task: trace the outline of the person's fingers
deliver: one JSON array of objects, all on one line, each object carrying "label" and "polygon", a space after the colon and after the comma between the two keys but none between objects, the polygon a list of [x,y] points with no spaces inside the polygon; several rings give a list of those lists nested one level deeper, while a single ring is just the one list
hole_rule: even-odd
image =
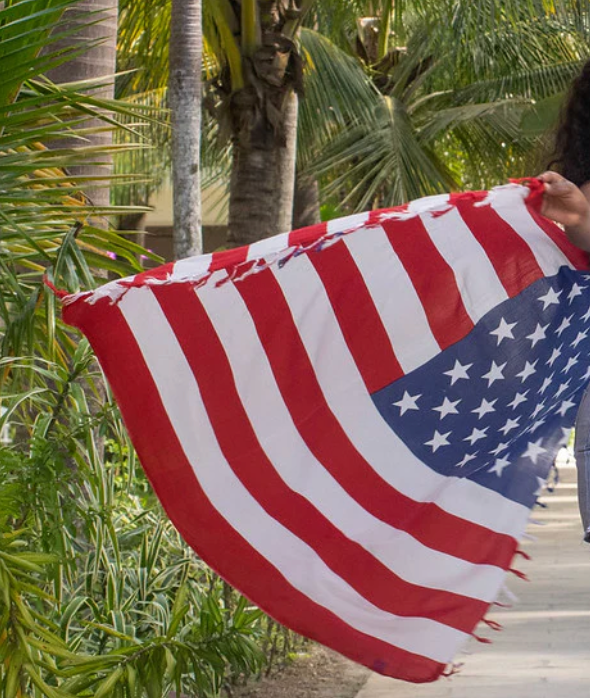
[{"label": "person's fingers", "polygon": [[565,182],[567,181],[563,176],[556,172],[552,171],[545,171],[536,178],[546,183],[550,184],[562,181]]},{"label": "person's fingers", "polygon": [[575,189],[575,185],[564,177],[550,181],[545,181],[544,184],[545,185],[544,189],[546,195],[568,196],[574,193]]}]

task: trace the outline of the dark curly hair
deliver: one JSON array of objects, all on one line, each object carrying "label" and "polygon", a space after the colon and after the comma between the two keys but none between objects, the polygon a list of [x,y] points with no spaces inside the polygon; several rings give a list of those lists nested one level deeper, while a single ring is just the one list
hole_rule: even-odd
[{"label": "dark curly hair", "polygon": [[556,135],[554,157],[549,166],[556,165],[561,174],[578,186],[590,181],[590,59],[583,67],[579,75],[572,83],[566,103],[562,111],[560,123]]}]

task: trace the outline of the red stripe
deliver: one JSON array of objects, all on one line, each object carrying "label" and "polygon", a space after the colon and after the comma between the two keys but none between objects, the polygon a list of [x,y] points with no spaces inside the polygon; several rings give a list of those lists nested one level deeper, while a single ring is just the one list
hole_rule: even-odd
[{"label": "red stripe", "polygon": [[383,220],[382,225],[393,248],[407,272],[423,305],[430,328],[442,350],[462,339],[472,330],[474,326],[464,306],[453,271],[441,255],[425,229],[419,217],[415,217],[402,221]]},{"label": "red stripe", "polygon": [[487,205],[474,208],[472,201],[459,196],[455,201],[456,206],[461,216],[471,231],[474,237],[484,249],[509,297],[516,296],[535,281],[545,276],[528,244],[514,230],[492,207]]},{"label": "red stripe", "polygon": [[146,280],[152,279],[155,280],[163,280],[167,278],[169,274],[173,272],[174,262],[169,262],[153,269],[143,272],[132,277],[132,283],[129,285],[136,286],[140,286],[144,284]]},{"label": "red stripe", "polygon": [[328,406],[279,284],[269,269],[235,284],[247,305],[268,358],[277,384],[295,425],[312,453],[357,502],[376,517],[395,528],[411,531],[412,536],[427,546],[478,564],[491,564],[507,569],[516,549],[516,541],[509,536],[493,532],[484,527],[458,518],[446,512],[433,503],[420,503],[399,493],[377,474],[357,451]]},{"label": "red stripe", "polygon": [[532,216],[535,221],[557,246],[576,269],[585,271],[589,269],[589,257],[588,253],[580,249],[571,243],[561,229],[534,209],[529,209]]},{"label": "red stripe", "polygon": [[325,288],[333,310],[351,354],[362,376],[368,391],[372,393],[377,391],[403,376],[403,371],[394,353],[391,342],[363,278],[354,261],[350,252],[343,242],[339,242],[322,251],[309,254],[309,259],[316,270]]},{"label": "red stripe", "polygon": [[359,544],[350,540],[318,511],[306,498],[291,490],[279,476],[263,450],[237,392],[231,367],[224,349],[206,312],[194,292],[181,284],[157,288],[154,292],[180,344],[198,383],[201,396],[222,452],[236,475],[265,511],[311,547],[331,569],[374,605],[394,615],[426,617],[470,634],[485,613],[489,604],[450,592],[425,588],[407,582],[393,573]]},{"label": "red stripe", "polygon": [[327,224],[326,222],[301,228],[290,232],[288,238],[288,247],[309,244],[322,237],[327,233]]},{"label": "red stripe", "polygon": [[320,642],[380,673],[413,682],[430,682],[439,677],[446,668],[442,664],[393,646],[353,629],[331,612],[312,601],[289,584],[273,566],[244,540],[212,506],[197,480],[170,423],[150,374],[135,340],[117,306],[102,300],[92,306],[80,301],[64,308],[64,320],[81,328],[93,346],[112,387],[126,424],[145,471],[169,516],[188,544],[196,550],[203,559],[270,615],[297,632]]},{"label": "red stripe", "polygon": [[247,260],[249,246],[244,246],[237,248],[213,253],[209,270],[211,272],[226,268],[233,267]]}]

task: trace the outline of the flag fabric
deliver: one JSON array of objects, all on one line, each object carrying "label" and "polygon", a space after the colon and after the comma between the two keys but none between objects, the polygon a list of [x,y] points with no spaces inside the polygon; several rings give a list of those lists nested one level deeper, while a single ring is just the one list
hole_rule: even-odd
[{"label": "flag fabric", "polygon": [[590,296],[587,255],[573,247],[560,229],[539,215],[543,184],[534,179],[481,192],[428,197],[397,208],[356,215],[264,240],[248,247],[187,259],[63,299],[63,317],[88,337],[111,384],[138,455],[166,511],[189,545],[217,572],[279,622],[383,674],[414,682],[431,681],[442,675],[498,595],[556,451],[566,437],[590,373]]}]

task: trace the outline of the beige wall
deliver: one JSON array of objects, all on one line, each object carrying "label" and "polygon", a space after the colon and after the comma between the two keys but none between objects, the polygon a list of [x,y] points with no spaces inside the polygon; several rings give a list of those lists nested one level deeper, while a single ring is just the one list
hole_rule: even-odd
[{"label": "beige wall", "polygon": [[[227,193],[224,187],[217,185],[204,189],[202,193],[202,218],[203,226],[218,226],[227,224]],[[167,185],[149,200],[154,210],[147,214],[145,225],[149,227],[155,227],[172,226],[172,190],[170,185]]]},{"label": "beige wall", "polygon": [[[170,186],[166,186],[149,201],[153,210],[146,215],[144,223],[145,234],[144,246],[163,257],[167,262],[173,259],[172,227],[172,190]],[[204,253],[212,252],[225,244],[227,229],[227,195],[225,189],[220,186],[206,188],[202,194],[203,236]]]}]

